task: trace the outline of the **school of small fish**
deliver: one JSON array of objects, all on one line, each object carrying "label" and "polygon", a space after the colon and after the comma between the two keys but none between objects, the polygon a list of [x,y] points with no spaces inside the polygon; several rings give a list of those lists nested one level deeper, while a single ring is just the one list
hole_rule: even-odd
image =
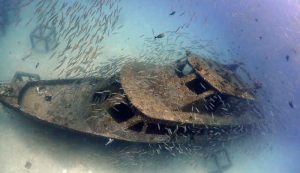
[{"label": "school of small fish", "polygon": [[[50,55],[49,59],[57,59],[57,65],[53,70],[58,72],[58,77],[71,78],[88,76],[93,72],[97,71],[95,62],[101,55],[104,48],[104,41],[111,35],[115,35],[123,26],[119,24],[120,14],[123,8],[119,6],[120,0],[100,0],[78,1],[73,2],[56,0],[31,0],[25,5],[33,4],[35,7],[34,16],[25,24],[27,25],[36,20],[37,26],[44,26],[51,27],[56,29],[58,46]],[[27,59],[27,56],[22,59]]]}]

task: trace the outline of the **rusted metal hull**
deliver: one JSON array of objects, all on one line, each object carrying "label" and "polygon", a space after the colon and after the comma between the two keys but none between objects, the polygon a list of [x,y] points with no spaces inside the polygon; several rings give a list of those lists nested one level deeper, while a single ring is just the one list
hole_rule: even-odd
[{"label": "rusted metal hull", "polygon": [[[231,96],[225,95],[210,85],[205,84],[204,89],[198,90],[204,81],[197,72],[192,71],[187,75],[179,76],[176,69],[178,63],[162,66],[140,63],[130,63],[122,68],[121,72],[111,78],[95,78],[50,80],[41,80],[36,75],[18,72],[10,84],[0,86],[0,101],[10,107],[42,121],[83,133],[126,141],[152,143],[167,143],[171,142],[184,143],[189,142],[204,143],[208,140],[226,140],[238,137],[261,120],[253,110],[254,106],[251,101]],[[24,76],[30,80],[23,80]]]},{"label": "rusted metal hull", "polygon": [[[0,101],[6,105],[8,105],[12,108],[25,113],[33,117],[46,122],[81,132],[105,137],[137,142],[151,142],[154,137],[156,142],[165,142],[168,137],[147,135],[132,131],[128,132],[129,121],[123,122],[118,122],[111,114],[111,108],[108,106],[112,104],[107,101],[105,103],[101,102],[102,97],[96,98],[95,93],[104,91],[109,88],[111,92],[117,91],[117,83],[114,89],[113,79],[96,79],[93,78],[89,79],[54,80],[28,82],[20,91],[18,97],[2,96],[0,97]],[[139,120],[139,118],[135,118],[130,120],[131,123]],[[40,91],[36,91],[38,87]]]}]

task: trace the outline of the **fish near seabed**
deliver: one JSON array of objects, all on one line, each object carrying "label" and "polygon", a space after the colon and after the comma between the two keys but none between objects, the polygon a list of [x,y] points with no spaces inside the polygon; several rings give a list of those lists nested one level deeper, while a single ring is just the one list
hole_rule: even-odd
[{"label": "fish near seabed", "polygon": [[154,36],[155,39],[159,38],[163,38],[165,35],[166,34],[162,33],[156,36]]}]

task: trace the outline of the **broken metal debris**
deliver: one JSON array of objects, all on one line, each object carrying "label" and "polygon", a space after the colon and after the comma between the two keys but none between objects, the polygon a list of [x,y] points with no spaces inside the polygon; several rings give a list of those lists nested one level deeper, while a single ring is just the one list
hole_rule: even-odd
[{"label": "broken metal debris", "polygon": [[72,130],[98,136],[106,137],[110,139],[106,145],[110,144],[114,139],[148,143],[185,143],[189,142],[202,143],[209,140],[227,140],[242,136],[246,131],[262,121],[262,116],[258,115],[260,111],[255,104],[255,96],[247,89],[246,85],[235,73],[219,63],[187,52],[185,57],[169,65],[158,65],[135,62],[129,63],[123,66],[119,74],[106,78],[93,77],[76,79],[43,80],[37,75],[17,72],[10,84],[0,85],[0,102],[7,106],[34,118]]},{"label": "broken metal debris", "polygon": [[[40,51],[47,52],[56,48],[58,44],[57,39],[57,35],[55,27],[50,26],[46,25],[38,25],[30,34],[30,38],[31,44],[33,49]],[[36,66],[37,69],[38,65],[38,63]]]},{"label": "broken metal debris", "polygon": [[209,173],[221,173],[225,171],[231,167],[232,165],[232,163],[227,150],[225,148],[223,149],[222,149],[213,153],[208,157],[207,161],[209,165],[207,166],[208,172]]}]

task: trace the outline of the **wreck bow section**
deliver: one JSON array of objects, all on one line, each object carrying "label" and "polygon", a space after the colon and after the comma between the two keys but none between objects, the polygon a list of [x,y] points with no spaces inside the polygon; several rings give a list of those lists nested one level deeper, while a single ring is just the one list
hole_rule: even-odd
[{"label": "wreck bow section", "polygon": [[[90,78],[86,79],[76,79],[54,80],[37,80],[17,81],[24,86],[20,88],[15,87],[16,83],[12,81],[11,84],[2,85],[1,89],[2,93],[0,97],[0,101],[7,106],[36,119],[50,123],[60,127],[83,133],[117,139],[138,142],[150,142],[154,141],[163,142],[167,140],[168,136],[162,136],[148,135],[131,130],[128,128],[142,121],[141,117],[135,113],[131,107],[127,106],[128,102],[122,93],[120,85],[115,78],[105,79]],[[18,78],[24,78],[24,73],[18,73]]]}]

